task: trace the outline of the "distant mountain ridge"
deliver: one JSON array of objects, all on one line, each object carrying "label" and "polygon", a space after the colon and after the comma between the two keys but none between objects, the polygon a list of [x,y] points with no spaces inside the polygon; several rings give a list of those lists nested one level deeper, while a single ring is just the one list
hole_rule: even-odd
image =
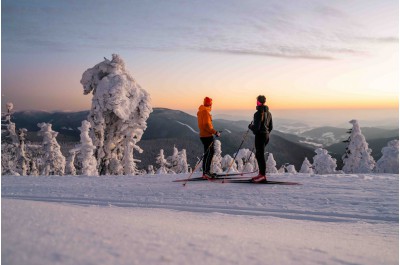
[{"label": "distant mountain ridge", "polygon": [[[202,146],[198,135],[197,118],[182,111],[163,108],[155,108],[147,121],[147,128],[141,140],[138,144],[145,151],[141,154],[135,154],[136,158],[142,160],[138,167],[145,168],[151,164],[155,166],[155,158],[162,148],[167,156],[171,155],[174,144],[179,149],[186,149],[189,163],[193,166],[202,153]],[[321,127],[306,131],[297,135],[282,132],[276,129],[272,132],[270,142],[265,151],[273,153],[278,167],[285,163],[293,164],[299,170],[305,157],[311,161],[315,154],[314,150],[319,143],[337,157],[341,156],[340,150],[344,148],[340,141],[348,138],[347,129],[331,127]],[[64,147],[66,153],[73,143],[79,141],[80,127],[82,120],[86,119],[90,111],[68,112],[21,111],[13,114],[12,119],[16,124],[17,128],[25,128],[29,130],[28,140],[39,143],[41,139],[37,134],[38,128],[36,123],[49,122],[53,124],[53,129],[59,133],[58,140]],[[222,146],[223,155],[228,154],[233,156],[247,131],[248,121],[235,121],[219,119],[212,121],[216,130],[223,130],[220,139]],[[398,131],[373,128],[361,128],[369,143],[369,138],[376,140],[374,144],[370,144],[375,154],[379,155],[382,148],[387,144],[386,140],[398,137]],[[254,137],[250,130],[242,148],[253,149]],[[281,125],[274,123],[275,129]],[[299,123],[298,126],[305,127],[305,124]]]}]

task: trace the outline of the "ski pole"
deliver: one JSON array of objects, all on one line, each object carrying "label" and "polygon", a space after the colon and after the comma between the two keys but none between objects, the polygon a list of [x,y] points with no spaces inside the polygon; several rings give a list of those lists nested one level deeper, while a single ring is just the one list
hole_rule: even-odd
[{"label": "ski pole", "polygon": [[200,159],[195,166],[193,170],[190,174],[189,176],[182,185],[185,186],[186,186],[187,183],[191,177],[200,165],[203,160],[206,153],[208,153],[209,149],[210,149],[214,142],[214,138],[213,140],[208,147],[206,151],[207,152],[204,152]]}]

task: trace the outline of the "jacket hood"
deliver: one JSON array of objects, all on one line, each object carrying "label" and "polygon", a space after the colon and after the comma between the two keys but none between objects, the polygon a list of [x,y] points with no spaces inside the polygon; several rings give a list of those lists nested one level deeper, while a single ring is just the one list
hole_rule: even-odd
[{"label": "jacket hood", "polygon": [[269,107],[265,105],[261,105],[263,106],[257,106],[256,109],[258,111],[262,111],[266,112],[269,111]]},{"label": "jacket hood", "polygon": [[211,106],[208,106],[200,105],[198,109],[198,111],[203,111],[204,110],[211,111]]}]

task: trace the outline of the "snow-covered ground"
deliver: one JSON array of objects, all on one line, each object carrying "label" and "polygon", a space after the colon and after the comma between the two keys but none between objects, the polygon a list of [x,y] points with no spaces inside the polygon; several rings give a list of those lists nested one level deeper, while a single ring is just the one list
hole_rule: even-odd
[{"label": "snow-covered ground", "polygon": [[269,179],[297,181],[304,185],[288,186],[201,182],[188,182],[187,186],[172,181],[185,175],[113,176],[90,177],[84,176],[70,176],[28,177],[2,176],[2,261],[6,264],[233,264],[399,264],[399,203],[399,183],[397,174],[336,175],[272,174]]}]

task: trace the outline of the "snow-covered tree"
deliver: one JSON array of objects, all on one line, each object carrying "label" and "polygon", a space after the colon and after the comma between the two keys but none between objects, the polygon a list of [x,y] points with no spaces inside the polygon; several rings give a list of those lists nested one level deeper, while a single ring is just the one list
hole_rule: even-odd
[{"label": "snow-covered tree", "polygon": [[346,173],[370,173],[375,166],[375,162],[371,154],[372,150],[368,148],[368,144],[363,134],[362,133],[357,120],[351,120],[350,123],[353,124],[353,128],[351,130],[349,138],[346,142],[348,143],[346,147],[346,153],[342,156],[343,164],[343,168],[342,170]]},{"label": "snow-covered tree", "polygon": [[30,160],[30,171],[29,175],[32,176],[37,176],[39,175],[39,171],[37,167],[36,162],[34,160]]},{"label": "snow-covered tree", "polygon": [[312,174],[314,174],[313,166],[312,165],[309,161],[307,157],[304,160],[300,170],[299,173]]},{"label": "snow-covered tree", "polygon": [[276,167],[276,161],[275,161],[272,153],[269,153],[268,158],[266,164],[266,173],[278,173],[278,171]]},{"label": "snow-covered tree", "polygon": [[88,119],[92,125],[91,136],[93,142],[96,147],[95,154],[97,161],[98,172],[102,175],[109,174],[120,174],[121,166],[124,174],[132,174],[135,167],[133,158],[133,151],[144,152],[137,144],[141,139],[144,131],[147,127],[146,121],[152,111],[150,103],[150,96],[147,91],[142,88],[127,71],[125,67],[125,63],[119,55],[113,54],[111,60],[106,59],[102,62],[87,70],[83,73],[81,81],[85,94],[93,93],[92,105]]},{"label": "snow-covered tree", "polygon": [[64,171],[66,162],[65,158],[61,152],[61,148],[56,139],[58,132],[53,131],[51,123],[39,123],[38,126],[40,128],[39,135],[43,136],[43,148],[45,152],[43,160],[44,160],[44,169],[42,175],[64,175]]},{"label": "snow-covered tree", "polygon": [[66,161],[65,174],[68,175],[76,175],[76,169],[74,164],[76,155],[76,150],[71,150],[70,152],[69,150],[69,155]]},{"label": "snow-covered tree", "polygon": [[285,173],[285,165],[280,165],[282,166],[278,169],[278,173],[282,174]]},{"label": "snow-covered tree", "polygon": [[173,150],[173,154],[171,156],[167,157],[167,161],[169,165],[169,172],[172,173],[178,173],[178,161],[179,151],[174,144]]},{"label": "snow-covered tree", "polygon": [[153,165],[148,165],[148,167],[147,174],[152,175],[156,174],[155,173]]},{"label": "snow-covered tree", "polygon": [[159,169],[157,170],[156,174],[168,174],[168,169],[166,168],[170,165],[169,164],[165,158],[164,153],[164,151],[165,150],[161,149],[159,154],[156,159],[156,164],[159,165]]},{"label": "snow-covered tree", "polygon": [[222,146],[220,141],[219,140],[215,140],[214,143],[214,155],[212,159],[211,166],[211,172],[216,173],[221,173],[223,172],[222,167]]},{"label": "snow-covered tree", "polygon": [[375,172],[380,173],[389,173],[398,174],[399,172],[399,141],[397,140],[393,140],[389,142],[388,142],[387,146],[383,148],[382,149],[382,157],[377,161],[376,165]]},{"label": "snow-covered tree", "polygon": [[231,156],[227,154],[227,155],[224,156],[222,160],[222,168],[225,173],[238,173],[237,165],[234,160]]},{"label": "snow-covered tree", "polygon": [[286,166],[286,168],[287,172],[293,174],[297,174],[297,172],[294,165],[290,165]]},{"label": "snow-covered tree", "polygon": [[316,174],[329,174],[336,173],[336,169],[337,165],[336,160],[329,155],[327,150],[320,148],[318,148],[314,151],[317,155],[313,157],[313,167]]},{"label": "snow-covered tree", "polygon": [[[250,159],[253,154],[249,149],[246,148],[240,149],[237,154],[233,155],[236,156],[235,161],[237,164],[237,170],[240,172],[249,172],[253,171],[254,166],[252,165],[248,165],[250,161]],[[250,170],[250,171],[247,170],[251,169]]]},{"label": "snow-covered tree", "polygon": [[81,127],[77,128],[81,131],[80,136],[80,145],[78,146],[79,150],[79,155],[78,155],[82,163],[82,175],[93,176],[97,176],[98,174],[97,167],[97,163],[96,159],[94,155],[94,151],[96,148],[93,143],[91,137],[90,139],[89,133],[91,125],[88,121],[84,120],[81,125]]},{"label": "snow-covered tree", "polygon": [[188,173],[188,167],[187,158],[186,149],[182,149],[182,150],[178,152],[178,160],[177,169],[176,173]]},{"label": "snow-covered tree", "polygon": [[25,139],[27,130],[25,129],[19,129],[18,132],[18,140],[19,142],[17,146],[18,147],[17,152],[17,163],[16,168],[18,173],[23,176],[28,175],[29,165],[29,160],[26,153]]}]

